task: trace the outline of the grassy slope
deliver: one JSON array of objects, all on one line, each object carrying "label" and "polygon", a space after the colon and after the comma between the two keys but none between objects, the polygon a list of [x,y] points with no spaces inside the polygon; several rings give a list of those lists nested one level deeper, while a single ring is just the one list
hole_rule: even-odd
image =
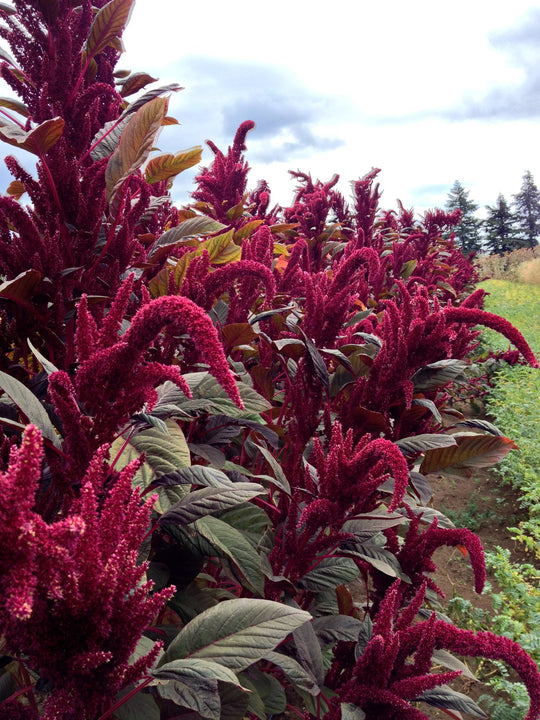
[{"label": "grassy slope", "polygon": [[[523,503],[529,510],[530,520],[522,525],[522,539],[531,550],[535,549],[540,558],[540,371],[526,366],[507,367],[499,373],[496,384],[488,398],[488,409],[503,432],[517,442],[520,451],[510,453],[498,467],[497,472],[519,492]],[[490,293],[486,302],[486,309],[504,316],[520,330],[536,353],[540,353],[540,287],[513,283],[500,280],[489,280],[482,285]],[[485,340],[494,348],[507,349],[508,343],[503,337],[491,331],[485,331]]]},{"label": "grassy slope", "polygon": [[[495,612],[492,622],[497,631],[519,642],[536,661],[540,663],[540,639],[538,635],[538,624],[540,620],[540,573],[533,557],[540,558],[540,371],[526,366],[508,366],[499,372],[495,384],[487,399],[487,408],[499,428],[517,443],[519,450],[511,452],[494,470],[503,482],[512,484],[530,517],[513,530],[515,535],[531,552],[531,563],[519,565],[511,562],[509,553],[500,549],[486,555],[487,562],[502,590],[492,596]],[[540,287],[499,280],[490,280],[482,283],[482,287],[491,294],[486,298],[485,309],[505,317],[520,330],[537,356],[540,352]],[[504,691],[510,699],[510,705],[500,699],[486,698],[485,708],[493,720],[522,720],[528,704],[523,684],[514,682],[503,666],[499,666],[499,673],[487,683],[495,690]],[[493,331],[485,330],[482,339],[494,349],[508,350],[508,340]]]}]

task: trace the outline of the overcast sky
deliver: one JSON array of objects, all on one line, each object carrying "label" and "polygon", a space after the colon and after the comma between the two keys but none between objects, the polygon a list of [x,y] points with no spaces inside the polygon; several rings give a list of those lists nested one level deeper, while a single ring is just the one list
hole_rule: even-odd
[{"label": "overcast sky", "polygon": [[[287,171],[301,169],[325,181],[338,172],[343,192],[349,196],[349,182],[379,166],[384,207],[395,207],[397,198],[420,211],[444,204],[450,187],[457,178],[470,190],[471,198],[481,206],[494,203],[500,191],[509,198],[520,189],[523,172],[530,170],[540,185],[539,125],[540,113],[540,3],[523,0],[408,0],[335,0],[320,3],[309,0],[275,0],[271,3],[203,0],[199,4],[170,0],[137,0],[125,38],[126,53],[119,65],[149,72],[163,83],[176,81],[186,88],[171,99],[171,110],[182,126],[165,128],[160,139],[161,148],[178,150],[210,140],[226,149],[243,119],[255,120],[257,127],[248,137],[248,161],[252,167],[251,185],[261,178],[269,180],[275,201],[289,203],[295,186]],[[175,194],[179,201],[187,197],[192,174],[176,180]],[[203,163],[211,162],[211,151],[204,145]]]},{"label": "overcast sky", "polygon": [[[210,164],[213,155],[204,143],[207,138],[226,150],[241,122],[250,119],[257,125],[247,138],[251,189],[264,177],[271,185],[273,201],[289,205],[296,185],[287,171],[299,169],[325,181],[339,173],[341,190],[349,198],[351,182],[378,166],[383,208],[396,207],[397,198],[420,213],[431,207],[443,207],[454,180],[462,182],[484,215],[485,204],[493,205],[501,192],[509,199],[520,189],[523,173],[529,169],[540,187],[540,1],[522,0],[379,0],[369,3],[364,0],[274,0],[270,3],[211,0],[190,3],[179,0],[137,0],[124,39],[126,50],[117,67],[148,72],[160,81],[153,86],[176,82],[186,88],[171,97],[170,112],[182,125],[165,127],[158,142],[162,151],[175,152],[198,144],[204,147],[203,164]],[[176,202],[186,203],[193,188],[194,169],[178,176],[172,192]],[[5,168],[0,166],[0,181],[4,188],[10,179]]]}]

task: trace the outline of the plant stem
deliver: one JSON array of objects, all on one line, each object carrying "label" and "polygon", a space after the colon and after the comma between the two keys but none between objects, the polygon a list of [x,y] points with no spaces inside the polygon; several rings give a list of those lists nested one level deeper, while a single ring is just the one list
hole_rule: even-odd
[{"label": "plant stem", "polygon": [[148,677],[142,681],[140,685],[139,685],[134,688],[128,693],[113,705],[98,718],[98,720],[105,720],[110,717],[116,710],[124,704],[142,689],[148,685],[152,681],[152,677]]}]

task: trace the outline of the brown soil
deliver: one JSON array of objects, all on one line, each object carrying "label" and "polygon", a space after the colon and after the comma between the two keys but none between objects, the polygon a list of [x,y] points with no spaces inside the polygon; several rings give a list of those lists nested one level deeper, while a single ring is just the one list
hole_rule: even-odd
[{"label": "brown soil", "polygon": [[[512,561],[519,563],[535,562],[532,556],[513,540],[507,528],[517,525],[525,516],[519,507],[517,495],[510,489],[502,485],[495,475],[488,470],[478,470],[473,479],[459,479],[439,478],[431,481],[434,492],[433,506],[452,517],[458,526],[463,527],[472,525],[471,529],[479,536],[486,551],[493,550],[498,546],[510,550]],[[464,558],[459,548],[445,548],[438,549],[433,558],[437,566],[435,580],[446,596],[443,606],[453,597],[458,596],[470,601],[474,606],[489,611],[494,610],[489,594],[477,595],[474,590],[474,578],[468,559]],[[490,692],[484,684],[463,678],[451,686],[475,700],[481,695]],[[448,715],[437,709],[422,704],[421,710],[433,720],[447,720]],[[496,580],[487,575],[495,593],[497,586]]]}]

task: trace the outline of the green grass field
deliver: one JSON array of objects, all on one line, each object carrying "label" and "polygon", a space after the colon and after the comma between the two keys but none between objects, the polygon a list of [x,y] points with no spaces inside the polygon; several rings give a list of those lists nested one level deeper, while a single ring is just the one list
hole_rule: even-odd
[{"label": "green grass field", "polygon": [[[486,554],[486,562],[498,583],[500,591],[490,593],[495,610],[491,620],[493,629],[517,641],[536,661],[540,663],[540,644],[538,636],[538,627],[540,619],[540,575],[537,560],[540,554],[540,370],[526,366],[503,366],[494,379],[494,386],[487,396],[486,409],[502,432],[515,441],[519,449],[511,452],[493,470],[503,483],[512,485],[519,502],[525,510],[525,519],[515,528],[509,528],[513,534],[530,552],[530,563],[519,564],[512,561],[508,550],[498,548]],[[489,280],[480,285],[491,294],[486,298],[485,309],[506,318],[520,330],[537,356],[540,352],[540,287],[502,280]],[[515,681],[501,664],[496,663],[486,678],[491,689],[503,694],[496,697],[483,696],[481,703],[493,720],[522,720],[526,713],[528,702],[523,684]],[[508,350],[510,344],[502,335],[486,329],[482,335],[482,341],[492,349]]]},{"label": "green grass field", "polygon": [[[500,429],[517,443],[519,450],[511,452],[497,467],[496,472],[505,483],[510,483],[517,492],[523,505],[528,511],[529,519],[521,524],[516,535],[526,546],[540,556],[540,370],[524,366],[513,366],[502,369],[497,375],[496,382],[487,399],[487,408]],[[487,310],[503,316],[511,322],[521,331],[536,354],[540,354],[540,287],[498,280],[489,280],[481,286],[490,293],[484,306]],[[487,329],[483,334],[484,341],[494,349],[508,349],[508,341],[500,335]]]},{"label": "green grass field", "polygon": [[[540,285],[530,285],[500,280],[489,280],[482,283],[481,287],[489,293],[485,303],[485,309],[496,314],[503,316],[518,328],[524,336],[535,353],[540,354]],[[505,337],[491,330],[486,330],[484,334],[485,339],[492,348],[507,350],[509,345]]]}]

